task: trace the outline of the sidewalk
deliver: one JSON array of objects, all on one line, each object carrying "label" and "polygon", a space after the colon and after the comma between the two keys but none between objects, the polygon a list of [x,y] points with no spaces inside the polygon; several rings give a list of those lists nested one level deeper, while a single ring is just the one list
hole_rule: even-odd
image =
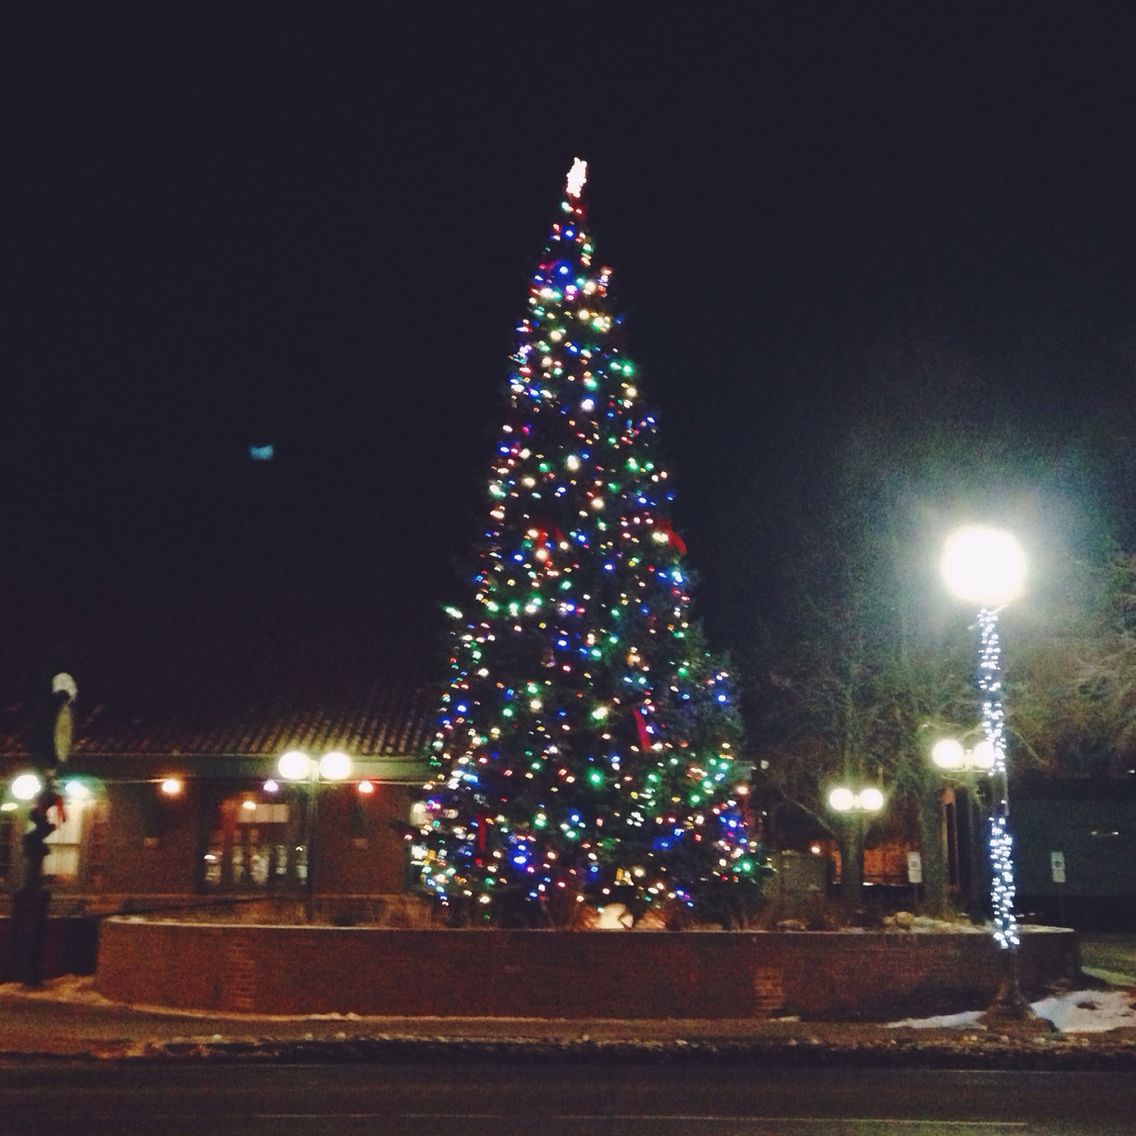
[{"label": "sidewalk", "polygon": [[[0,986],[0,1062],[37,1060],[130,1061],[380,1061],[522,1057],[533,1060],[564,1059],[732,1060],[749,1064],[834,1064],[1047,1069],[1136,1069],[1136,1025],[1090,1033],[1053,1032],[1044,1027],[990,1029],[977,1025],[890,1028],[880,1023],[812,1022],[784,1019],[619,1021],[597,1020],[362,1018],[350,1015],[282,1018],[247,1015],[216,1017],[125,1006],[103,1001],[92,991],[90,979],[64,978],[32,992],[13,985]],[[1120,1006],[1136,1001],[1136,990],[1100,992]]]}]

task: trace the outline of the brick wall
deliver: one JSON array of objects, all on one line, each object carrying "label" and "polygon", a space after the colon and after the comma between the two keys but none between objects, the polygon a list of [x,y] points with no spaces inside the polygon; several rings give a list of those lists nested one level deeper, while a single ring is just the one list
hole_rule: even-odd
[{"label": "brick wall", "polygon": [[[978,1008],[990,1003],[998,984],[998,952],[988,936],[977,933],[871,933],[459,931],[321,927],[223,926],[111,918],[102,926],[96,984],[99,992],[114,1000],[187,1008],[285,1013],[350,1012],[378,1015],[418,1015],[659,1018],[750,1018],[776,1014],[892,1016]],[[1076,932],[1026,929],[1021,954],[1023,990],[1036,995],[1048,982],[1080,972]]]}]

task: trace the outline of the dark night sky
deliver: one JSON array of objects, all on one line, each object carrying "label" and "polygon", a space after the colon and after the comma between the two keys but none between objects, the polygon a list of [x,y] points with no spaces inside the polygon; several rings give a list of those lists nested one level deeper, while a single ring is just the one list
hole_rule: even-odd
[{"label": "dark night sky", "polygon": [[[589,202],[600,258],[615,267],[615,289],[678,482],[678,518],[702,578],[701,607],[717,645],[730,647],[770,596],[769,548],[831,474],[832,455],[870,418],[980,433],[996,420],[1015,466],[1046,469],[1070,437],[1098,428],[1110,453],[1123,453],[1134,429],[1131,381],[1136,355],[1136,94],[1123,6],[742,4],[475,5],[322,4],[9,5],[0,20],[2,166],[0,490],[9,581],[70,559],[73,572],[113,577],[176,568],[204,588],[227,573],[327,575],[319,590],[392,579],[415,604],[449,599],[452,561],[472,535],[515,322],[571,157],[590,160]],[[1116,534],[1126,540],[1126,488],[1109,469]],[[244,449],[252,440],[276,443],[278,461],[254,468]]]}]

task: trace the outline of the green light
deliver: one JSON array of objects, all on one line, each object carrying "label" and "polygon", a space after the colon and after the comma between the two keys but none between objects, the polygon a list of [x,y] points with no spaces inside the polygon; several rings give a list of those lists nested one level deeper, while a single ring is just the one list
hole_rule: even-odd
[{"label": "green light", "polygon": [[588,772],[588,780],[591,785],[595,787],[600,787],[604,782],[603,774],[599,771],[594,769]]}]

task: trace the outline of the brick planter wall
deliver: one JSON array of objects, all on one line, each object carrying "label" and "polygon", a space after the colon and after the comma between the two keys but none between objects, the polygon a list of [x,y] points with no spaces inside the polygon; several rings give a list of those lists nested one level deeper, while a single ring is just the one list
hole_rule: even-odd
[{"label": "brick planter wall", "polygon": [[[999,979],[997,951],[988,936],[975,933],[864,933],[468,931],[276,926],[227,926],[111,918],[102,926],[95,988],[109,999],[171,1007],[289,1014],[351,1012],[367,1015],[668,1018],[751,1018],[779,1013],[809,1016],[886,1016],[981,1008],[991,1001]],[[1079,975],[1077,936],[1072,930],[1026,929],[1021,954],[1023,990],[1036,995],[1048,982]]]},{"label": "brick planter wall", "polygon": [[[98,920],[93,917],[50,917],[46,920],[40,960],[40,974],[45,979],[68,974],[94,974],[96,967],[96,944],[98,932]],[[11,918],[0,916],[0,983],[14,980],[12,965]]]}]

